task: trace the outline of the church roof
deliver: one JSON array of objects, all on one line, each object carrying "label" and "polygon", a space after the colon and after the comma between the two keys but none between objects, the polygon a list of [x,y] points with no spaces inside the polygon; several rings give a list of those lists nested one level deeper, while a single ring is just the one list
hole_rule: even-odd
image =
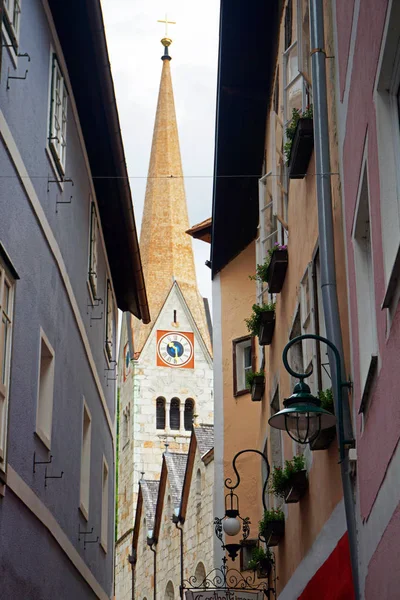
[{"label": "church roof", "polygon": [[180,508],[182,489],[185,475],[187,459],[187,455],[183,454],[166,452],[164,456],[166,463],[168,472],[168,476],[171,489],[172,500],[174,508]]},{"label": "church roof", "polygon": [[140,247],[152,325],[136,322],[134,330],[135,350],[140,353],[146,341],[174,282],[178,283],[187,304],[208,351],[212,354],[211,343],[203,300],[198,290],[195,270],[192,241],[186,232],[189,228],[189,224],[173,92],[170,67],[170,60],[163,60],[160,87],[154,128],[140,239]]},{"label": "church roof", "polygon": [[152,530],[154,527],[154,520],[155,516],[158,493],[159,485],[159,481],[149,480],[145,480],[141,479],[139,483],[141,488],[144,502],[147,525],[147,530]]},{"label": "church roof", "polygon": [[214,426],[212,425],[203,424],[198,426],[194,427],[194,432],[196,436],[198,446],[201,457],[207,454],[214,446]]}]

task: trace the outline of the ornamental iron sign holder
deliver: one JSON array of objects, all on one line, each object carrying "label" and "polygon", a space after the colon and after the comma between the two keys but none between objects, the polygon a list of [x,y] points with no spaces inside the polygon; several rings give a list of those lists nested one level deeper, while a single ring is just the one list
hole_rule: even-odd
[{"label": "ornamental iron sign holder", "polygon": [[[255,570],[252,574],[246,576],[238,569],[228,567],[226,555],[222,560],[222,567],[212,569],[201,582],[195,575],[182,582],[182,592],[186,592],[186,600],[260,600],[264,597],[270,600],[272,596],[276,599],[276,587],[270,587],[268,578],[257,583]],[[250,534],[250,521],[248,517],[242,518],[239,511],[239,497],[233,492],[240,485],[240,476],[236,466],[236,461],[240,455],[250,452],[260,455],[266,463],[267,473],[262,492],[262,500],[264,511],[267,510],[265,497],[270,471],[270,467],[267,456],[258,450],[252,449],[240,450],[234,457],[232,463],[236,478],[236,483],[233,483],[231,478],[227,478],[224,483],[225,487],[229,490],[225,497],[225,514],[223,518],[214,517],[215,534],[221,542],[222,548],[230,557],[234,561],[244,542]],[[223,536],[223,523],[225,519],[241,519],[242,539],[240,544],[225,544]],[[272,560],[274,586],[276,581],[275,560]],[[266,543],[264,539],[259,536],[260,541]]]}]

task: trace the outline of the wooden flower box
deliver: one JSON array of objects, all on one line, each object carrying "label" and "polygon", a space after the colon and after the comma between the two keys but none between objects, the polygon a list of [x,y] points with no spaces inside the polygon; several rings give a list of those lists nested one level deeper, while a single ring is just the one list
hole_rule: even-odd
[{"label": "wooden flower box", "polygon": [[284,535],[285,529],[285,520],[271,520],[266,523],[261,534],[267,545],[268,546],[277,546]]},{"label": "wooden flower box", "polygon": [[251,395],[252,401],[261,401],[264,394],[265,386],[265,377],[261,376],[256,376],[252,384],[251,391]]},{"label": "wooden flower box", "polygon": [[312,451],[323,450],[328,449],[334,439],[336,435],[336,427],[334,426],[327,429],[321,431],[318,437],[314,441],[310,442],[310,448]]},{"label": "wooden flower box", "polygon": [[269,345],[271,344],[274,331],[275,327],[275,311],[264,311],[261,316],[261,324],[259,334],[259,341],[260,345]]},{"label": "wooden flower box", "polygon": [[308,487],[308,479],[306,470],[302,470],[294,473],[285,491],[285,503],[295,503],[299,502],[304,495]]},{"label": "wooden flower box", "polygon": [[289,163],[289,179],[300,179],[304,178],[307,172],[314,145],[313,120],[312,118],[300,118],[298,122],[292,144]]},{"label": "wooden flower box", "polygon": [[280,293],[282,289],[285,278],[288,265],[288,253],[287,249],[283,249],[279,250],[275,250],[272,254],[271,260],[268,269],[267,277],[268,289],[268,293]]}]

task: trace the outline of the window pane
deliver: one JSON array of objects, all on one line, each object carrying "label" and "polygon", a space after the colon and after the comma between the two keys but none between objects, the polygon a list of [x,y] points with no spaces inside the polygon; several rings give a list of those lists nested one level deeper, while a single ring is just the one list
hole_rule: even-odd
[{"label": "window pane", "polygon": [[292,117],[294,107],[295,108],[302,111],[303,99],[303,88],[302,84],[303,80],[301,76],[286,90],[287,97],[286,108],[286,113],[285,117],[286,121],[290,120]]},{"label": "window pane", "polygon": [[252,364],[252,349],[250,344],[249,346],[245,347],[244,350],[244,369],[251,368]]},{"label": "window pane", "polygon": [[288,53],[286,60],[286,85],[289,85],[293,80],[299,73],[298,64],[298,46],[296,43]]},{"label": "window pane", "polygon": [[302,7],[301,38],[302,68],[303,73],[311,80],[310,47],[310,34],[309,11],[309,0],[302,0]]}]

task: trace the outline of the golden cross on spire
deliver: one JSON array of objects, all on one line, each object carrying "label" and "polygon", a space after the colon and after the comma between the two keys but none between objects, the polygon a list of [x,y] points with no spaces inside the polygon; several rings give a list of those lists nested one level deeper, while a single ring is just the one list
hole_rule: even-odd
[{"label": "golden cross on spire", "polygon": [[176,24],[176,22],[170,21],[168,21],[167,17],[167,13],[164,20],[158,20],[157,22],[161,23],[165,23],[165,37],[168,38],[168,24]]}]

